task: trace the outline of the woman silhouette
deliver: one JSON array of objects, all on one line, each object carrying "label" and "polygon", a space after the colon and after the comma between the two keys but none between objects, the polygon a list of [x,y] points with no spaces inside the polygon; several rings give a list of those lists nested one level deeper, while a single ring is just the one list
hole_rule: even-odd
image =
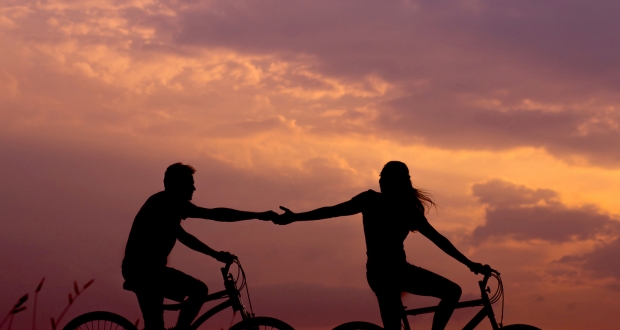
[{"label": "woman silhouette", "polygon": [[369,190],[354,197],[349,201],[333,206],[325,207],[302,213],[295,213],[284,207],[280,208],[286,212],[273,222],[280,224],[286,224],[297,221],[317,220],[362,213],[367,253],[367,278],[369,285],[377,297],[385,330],[399,330],[402,307],[401,294],[404,291],[412,294],[436,297],[441,299],[433,320],[432,330],[444,329],[455,308],[461,294],[461,288],[455,283],[435,273],[407,263],[404,248],[404,241],[410,231],[418,231],[446,253],[465,265],[472,271],[477,273],[487,271],[489,267],[471,261],[456,249],[453,244],[430,225],[425,216],[425,212],[435,204],[428,194],[413,187],[407,166],[400,161],[390,161],[383,168],[379,181],[381,193]]}]

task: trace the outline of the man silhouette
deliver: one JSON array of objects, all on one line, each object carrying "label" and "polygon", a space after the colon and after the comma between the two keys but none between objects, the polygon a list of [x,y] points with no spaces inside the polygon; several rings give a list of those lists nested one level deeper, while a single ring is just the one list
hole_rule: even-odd
[{"label": "man silhouette", "polygon": [[178,270],[167,266],[167,259],[177,240],[192,249],[210,256],[222,262],[231,261],[235,256],[227,252],[215,251],[184,230],[181,225],[181,221],[189,217],[207,219],[225,222],[231,222],[252,219],[271,220],[278,216],[273,210],[259,213],[222,208],[209,209],[196,206],[190,202],[195,190],[193,176],[195,168],[181,163],[176,163],[169,166],[165,172],[164,181],[165,190],[152,195],[145,203],[136,216],[129,235],[122,265],[122,274],[126,282],[125,287],[135,292],[143,315],[146,330],[164,330],[163,313],[163,299],[166,298],[181,302],[187,297],[179,313],[176,329],[187,329],[198,313],[208,293],[208,288],[204,283]]}]

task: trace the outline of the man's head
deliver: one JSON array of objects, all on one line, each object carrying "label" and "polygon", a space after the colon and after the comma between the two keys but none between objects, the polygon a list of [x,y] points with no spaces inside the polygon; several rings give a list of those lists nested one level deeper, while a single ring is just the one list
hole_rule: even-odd
[{"label": "man's head", "polygon": [[193,174],[197,171],[192,166],[183,164],[179,162],[171,165],[166,170],[164,178],[164,184],[165,190],[185,200],[191,200],[194,191],[196,190],[194,185]]}]

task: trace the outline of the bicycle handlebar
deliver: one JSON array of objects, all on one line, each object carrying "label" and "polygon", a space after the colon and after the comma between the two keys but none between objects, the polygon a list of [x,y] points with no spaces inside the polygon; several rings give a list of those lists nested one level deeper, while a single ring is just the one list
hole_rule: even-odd
[{"label": "bicycle handlebar", "polygon": [[226,278],[229,272],[229,270],[232,264],[236,261],[238,262],[238,257],[233,255],[233,258],[232,258],[226,262],[224,267],[221,268],[221,271],[224,278]]}]

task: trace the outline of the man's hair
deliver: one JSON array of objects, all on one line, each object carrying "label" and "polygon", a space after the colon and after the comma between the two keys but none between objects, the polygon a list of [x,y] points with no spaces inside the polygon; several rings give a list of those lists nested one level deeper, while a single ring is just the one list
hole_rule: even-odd
[{"label": "man's hair", "polygon": [[166,188],[170,187],[176,182],[181,181],[188,176],[192,176],[196,171],[191,165],[187,165],[179,162],[171,165],[166,169],[164,177],[164,187]]}]

